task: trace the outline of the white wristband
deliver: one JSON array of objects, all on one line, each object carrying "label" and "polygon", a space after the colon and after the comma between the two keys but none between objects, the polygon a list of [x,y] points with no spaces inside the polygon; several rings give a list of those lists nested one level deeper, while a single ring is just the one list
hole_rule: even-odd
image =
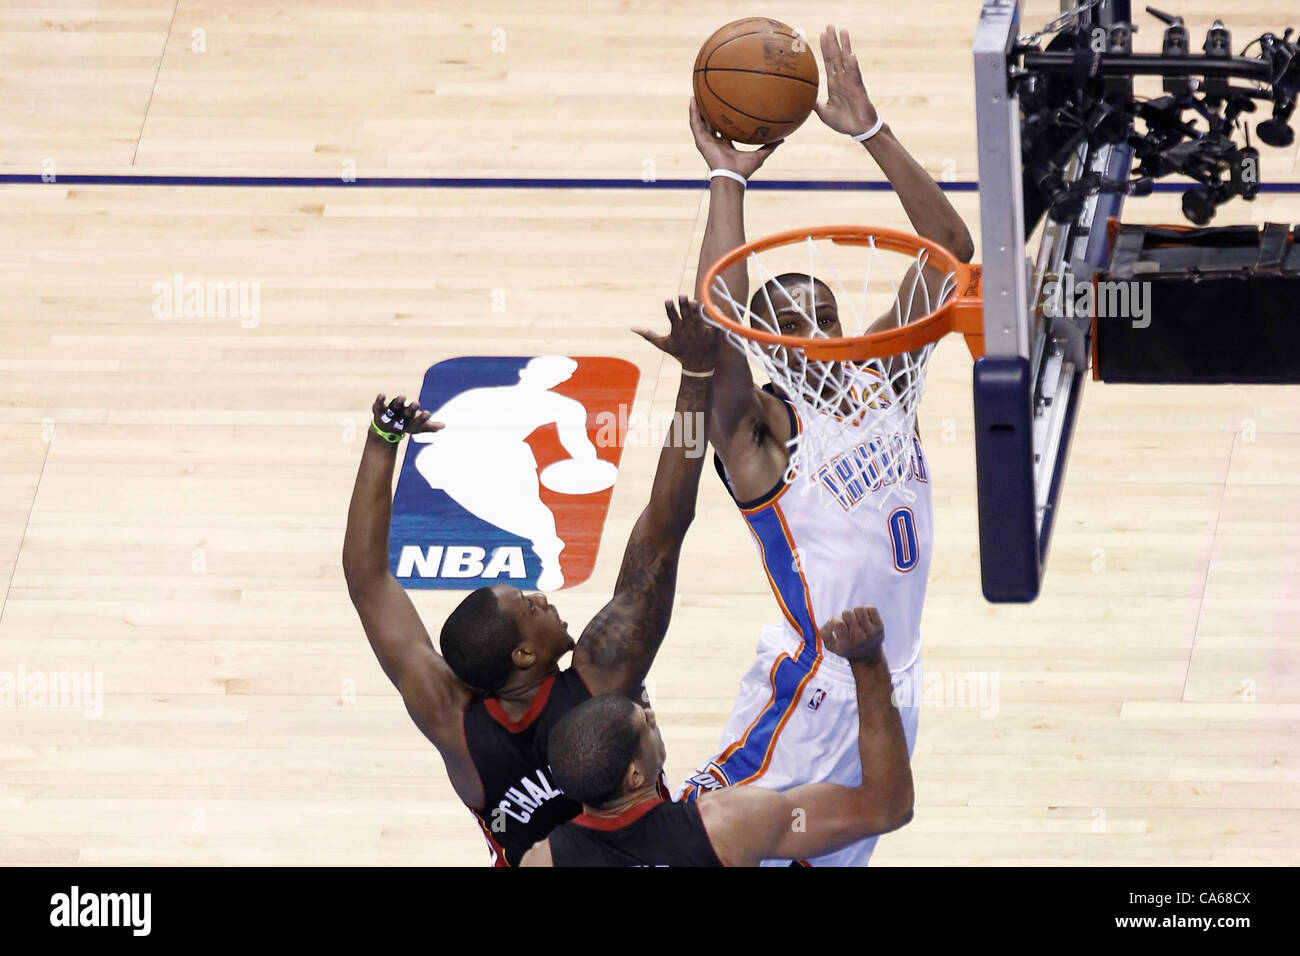
[{"label": "white wristband", "polygon": [[864,142],[875,136],[883,127],[884,123],[883,119],[878,116],[876,122],[866,132],[850,137],[857,142]]},{"label": "white wristband", "polygon": [[718,168],[710,170],[709,179],[711,180],[718,177],[724,177],[732,179],[742,184],[742,186],[747,186],[747,179],[739,173],[731,170]]}]

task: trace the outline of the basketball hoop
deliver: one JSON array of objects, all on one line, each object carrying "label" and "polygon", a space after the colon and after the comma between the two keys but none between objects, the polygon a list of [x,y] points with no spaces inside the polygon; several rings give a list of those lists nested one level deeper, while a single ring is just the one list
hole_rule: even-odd
[{"label": "basketball hoop", "polygon": [[[894,493],[910,501],[909,479],[925,473],[913,436],[929,358],[936,343],[948,333],[961,332],[974,359],[983,352],[983,313],[979,267],[963,263],[942,245],[899,231],[858,226],[831,226],[787,231],[749,242],[724,256],[706,272],[700,298],[707,320],[722,330],[730,343],[760,365],[797,414],[799,430],[792,438],[785,481],[822,489],[828,506],[837,501],[849,511],[870,500],[880,508]],[[751,302],[739,302],[731,295],[721,275],[740,262],[755,272],[759,290]],[[861,293],[849,290],[832,261],[833,255],[850,255],[860,248],[867,251]],[[845,336],[832,336],[821,330],[825,290],[829,290]],[[811,334],[783,334],[773,320],[779,314],[801,318]]]}]

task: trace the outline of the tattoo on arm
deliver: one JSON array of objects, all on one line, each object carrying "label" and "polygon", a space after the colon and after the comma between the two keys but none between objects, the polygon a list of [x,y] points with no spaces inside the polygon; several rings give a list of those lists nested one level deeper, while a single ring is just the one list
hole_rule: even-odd
[{"label": "tattoo on arm", "polygon": [[594,693],[618,692],[633,693],[642,682],[666,634],[671,616],[678,563],[678,552],[664,553],[634,533],[627,549],[613,598],[589,623],[575,652],[575,664]]}]

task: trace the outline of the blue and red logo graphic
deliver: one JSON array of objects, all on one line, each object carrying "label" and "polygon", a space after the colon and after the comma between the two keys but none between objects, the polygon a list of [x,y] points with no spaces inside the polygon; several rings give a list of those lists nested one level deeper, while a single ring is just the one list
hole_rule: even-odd
[{"label": "blue and red logo graphic", "polygon": [[508,583],[520,588],[550,591],[579,584],[592,574],[626,433],[610,423],[623,421],[634,400],[639,375],[635,365],[615,358],[548,355],[533,357],[461,357],[440,362],[426,372],[419,401],[445,429],[410,438],[394,498],[390,540],[390,567],[405,588],[474,589],[487,584]]}]

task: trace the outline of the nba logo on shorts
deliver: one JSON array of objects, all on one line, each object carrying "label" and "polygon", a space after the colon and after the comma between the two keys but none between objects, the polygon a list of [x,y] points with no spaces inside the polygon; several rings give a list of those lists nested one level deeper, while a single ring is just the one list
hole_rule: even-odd
[{"label": "nba logo on shorts", "polygon": [[418,401],[445,429],[410,438],[394,498],[389,560],[394,574],[406,588],[472,589],[497,583],[548,591],[582,583],[592,571],[626,435],[607,423],[623,421],[635,398],[638,371],[633,364],[614,358],[548,355],[533,357],[462,357],[440,362],[427,371]]},{"label": "nba logo on shorts", "polygon": [[807,705],[810,710],[816,711],[820,706],[826,696],[826,692],[822,689],[818,688],[814,692],[809,700]]},{"label": "nba logo on shorts", "polygon": [[706,769],[688,778],[687,783],[701,791],[717,790],[729,785],[725,774],[716,763],[710,763]]}]

